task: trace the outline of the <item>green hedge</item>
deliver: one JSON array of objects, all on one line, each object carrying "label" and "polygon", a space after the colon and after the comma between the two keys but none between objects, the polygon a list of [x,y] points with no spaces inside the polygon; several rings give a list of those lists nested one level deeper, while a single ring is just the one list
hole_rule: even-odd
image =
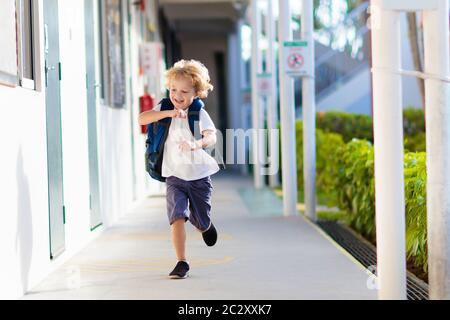
[{"label": "green hedge", "polygon": [[426,150],[426,137],[425,132],[420,132],[416,134],[408,136],[409,135],[405,135],[404,142],[404,149],[411,152],[425,152]]},{"label": "green hedge", "polygon": [[[316,179],[316,187],[322,201],[327,205],[331,207],[338,205],[336,200],[337,196],[336,191],[334,187],[335,165],[329,165],[336,160],[335,154],[340,147],[344,146],[344,142],[341,135],[334,133],[326,133],[319,129],[316,129],[316,170],[317,174]],[[302,121],[298,120],[296,122],[296,151],[297,173],[297,179],[301,195],[302,193],[304,179],[303,170],[303,128]]]},{"label": "green hedge", "polygon": [[[322,130],[326,133],[336,133],[341,134],[345,142],[349,142],[354,138],[367,140],[373,142],[373,122],[371,117],[366,115],[348,113],[337,111],[331,111],[327,112],[317,112],[316,123],[317,128]],[[403,123],[405,142],[405,149],[409,151],[425,151],[425,117],[423,109],[409,108],[403,110]]]},{"label": "green hedge", "polygon": [[420,109],[409,108],[404,110],[403,115],[404,141],[404,148],[409,151],[414,152],[426,152],[425,125],[425,119],[424,110]]},{"label": "green hedge", "polygon": [[404,132],[405,136],[414,136],[420,133],[425,133],[425,115],[423,109],[408,108],[403,110],[403,122]]},{"label": "green hedge", "polygon": [[406,230],[406,250],[408,258],[413,258],[417,267],[421,267],[426,273],[427,269],[427,226],[426,203],[426,153],[421,152],[419,153],[406,153],[404,158],[405,174]]},{"label": "green hedge", "polygon": [[327,133],[331,132],[340,134],[346,143],[354,138],[365,139],[373,142],[373,130],[372,117],[365,115],[348,113],[336,111],[330,111],[328,112],[317,112],[316,123],[317,128],[322,130]]},{"label": "green hedge", "polygon": [[360,140],[354,139],[339,149],[336,155],[337,174],[334,181],[334,187],[338,193],[338,207],[348,213],[346,221],[349,225],[357,231],[373,242],[375,241],[375,199],[374,176],[374,153],[372,144],[365,140]]},{"label": "green hedge", "polygon": [[[376,239],[375,214],[374,163],[374,151],[372,143],[366,140],[354,139],[346,143],[344,138],[339,134],[327,132],[317,129],[316,134],[316,156],[317,188],[318,198],[328,206],[336,206],[345,213],[345,222],[374,243]],[[426,195],[425,191],[426,181],[425,152],[416,153],[406,152],[404,161],[405,173],[406,236],[406,250],[408,258],[413,258],[414,263],[425,271],[427,267],[426,218]],[[299,194],[303,192],[303,138],[302,121],[296,121],[296,128],[297,167]]]}]

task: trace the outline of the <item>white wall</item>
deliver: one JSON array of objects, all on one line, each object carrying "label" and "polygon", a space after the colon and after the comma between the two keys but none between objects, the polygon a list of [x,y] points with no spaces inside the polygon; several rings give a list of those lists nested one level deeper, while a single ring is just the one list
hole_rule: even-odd
[{"label": "white wall", "polygon": [[[337,88],[337,90],[326,96],[322,99],[317,101],[317,105],[316,108],[318,112],[322,111],[337,110],[348,112],[352,112],[364,114],[371,114],[371,101],[364,101],[364,98],[370,97],[370,91],[371,85],[370,80],[371,74],[369,68],[365,68],[356,74],[347,82]],[[362,100],[366,103],[361,103]]]},{"label": "white wall", "polygon": [[[0,267],[0,298],[15,298],[23,293],[23,286],[34,281],[29,270],[38,268],[43,265],[49,256],[48,233],[47,173],[46,151],[45,114],[44,95],[40,93],[20,88],[14,89],[0,86],[0,104],[1,108],[0,125],[0,133],[2,149],[0,164],[0,185],[1,213],[0,233],[1,237],[0,246],[0,253],[2,257]],[[45,243],[40,240],[46,239]]]},{"label": "white wall", "polygon": [[[25,291],[31,289],[103,231],[105,227],[113,225],[135,202],[148,194],[153,185],[147,179],[143,160],[136,160],[136,192],[133,198],[133,185],[131,131],[131,117],[137,117],[137,96],[132,112],[129,106],[124,109],[110,108],[99,103],[97,111],[99,168],[102,216],[105,225],[90,232],[88,139],[87,132],[87,112],[85,72],[84,1],[59,1],[60,47],[60,56],[62,68],[61,93],[61,110],[63,154],[64,196],[66,211],[65,238],[66,251],[52,261],[49,257],[49,223],[48,200],[45,91],[41,92],[27,89],[0,86],[0,132],[2,151],[0,162],[0,191],[2,214],[0,218],[0,253],[2,262],[0,266],[0,299],[19,298]],[[43,54],[42,1],[38,1],[40,25],[37,47],[38,65],[43,65]],[[134,63],[127,67],[127,89],[129,93],[129,77],[133,77],[133,84],[140,84],[135,72],[137,52],[134,48],[129,57]],[[136,138],[137,124],[134,129],[136,159],[143,156],[142,136]],[[40,68],[38,78],[44,79],[44,70]],[[132,35],[135,46],[140,40],[136,35]],[[98,31],[96,49],[98,57]],[[139,94],[139,88],[132,93]]]},{"label": "white wall", "polygon": [[[0,224],[2,264],[0,266],[0,298],[16,298],[37,284],[50,272],[59,266],[101,230],[91,233],[89,228],[88,183],[85,90],[84,73],[83,2],[65,2],[60,8],[60,49],[63,74],[61,84],[64,193],[66,212],[66,251],[54,261],[49,260],[49,224],[48,201],[45,91],[40,92],[21,88],[0,87],[0,103],[3,107],[0,128],[3,145],[0,186],[4,213]],[[38,58],[43,66],[42,41],[38,45]],[[39,2],[39,18],[42,27],[42,2]],[[40,79],[44,78],[43,70],[40,69]],[[39,39],[43,39],[41,26]]]}]

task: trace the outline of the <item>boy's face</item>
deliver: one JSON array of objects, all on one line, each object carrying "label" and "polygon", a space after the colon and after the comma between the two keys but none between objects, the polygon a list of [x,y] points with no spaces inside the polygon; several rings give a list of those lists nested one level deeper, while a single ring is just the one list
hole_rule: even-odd
[{"label": "boy's face", "polygon": [[184,78],[174,78],[170,83],[169,89],[170,91],[170,99],[174,106],[178,109],[187,109],[191,105],[193,101],[196,96],[195,88],[194,88],[190,79]]}]

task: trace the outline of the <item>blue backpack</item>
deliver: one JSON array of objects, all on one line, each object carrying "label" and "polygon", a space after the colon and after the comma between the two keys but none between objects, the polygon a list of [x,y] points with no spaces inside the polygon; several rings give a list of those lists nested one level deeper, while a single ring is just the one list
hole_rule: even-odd
[{"label": "blue backpack", "polygon": [[[146,151],[145,156],[146,170],[152,178],[165,183],[166,178],[162,176],[162,167],[164,148],[172,118],[168,117],[155,122],[148,124],[147,129]],[[196,140],[201,139],[202,136],[198,127],[200,111],[204,106],[203,100],[196,98],[188,109],[188,116],[189,128]],[[159,103],[161,107],[160,111],[173,110],[174,106],[169,98],[164,98]],[[220,156],[219,166],[223,169],[225,169],[223,161]],[[219,152],[216,148],[215,152]]]}]

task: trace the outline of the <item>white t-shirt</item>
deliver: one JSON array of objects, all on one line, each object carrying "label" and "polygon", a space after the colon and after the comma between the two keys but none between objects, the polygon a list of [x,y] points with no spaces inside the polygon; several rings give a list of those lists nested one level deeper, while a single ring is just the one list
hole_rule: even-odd
[{"label": "white t-shirt", "polygon": [[[165,143],[162,167],[162,177],[174,176],[187,181],[200,179],[212,175],[220,170],[216,160],[212,157],[203,149],[198,149],[194,151],[180,151],[179,145],[183,139],[194,142],[195,140],[189,128],[188,118],[172,118],[167,138]],[[200,132],[207,130],[217,131],[213,122],[207,112],[202,107],[199,117],[199,126]],[[157,105],[153,110],[160,111],[161,105]]]}]

